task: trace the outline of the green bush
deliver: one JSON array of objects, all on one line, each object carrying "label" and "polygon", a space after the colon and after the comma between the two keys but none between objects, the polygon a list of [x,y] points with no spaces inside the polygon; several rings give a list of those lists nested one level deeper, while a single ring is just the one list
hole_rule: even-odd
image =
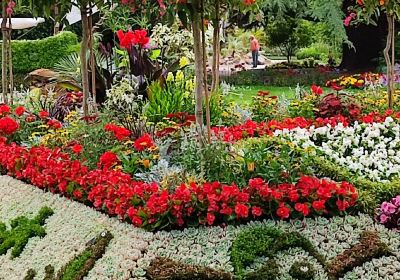
[{"label": "green bush", "polygon": [[14,73],[27,73],[36,69],[43,68],[52,68],[59,60],[61,58],[75,51],[74,45],[78,45],[78,38],[73,32],[62,32],[57,35],[39,40],[17,40],[12,42],[13,61]]},{"label": "green bush", "polygon": [[315,43],[310,46],[305,48],[301,48],[296,54],[297,59],[309,59],[311,58],[317,60],[321,60],[326,61],[328,58],[330,50],[330,46],[324,43]]}]

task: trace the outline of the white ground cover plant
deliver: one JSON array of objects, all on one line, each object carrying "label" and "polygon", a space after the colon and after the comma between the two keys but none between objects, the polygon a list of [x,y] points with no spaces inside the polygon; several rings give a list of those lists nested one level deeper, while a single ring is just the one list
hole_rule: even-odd
[{"label": "white ground cover plant", "polygon": [[[31,238],[21,256],[14,259],[10,259],[10,251],[5,255],[0,256],[0,279],[21,280],[30,267],[38,272],[36,279],[43,279],[45,265],[52,264],[56,271],[84,249],[87,242],[105,230],[109,230],[114,236],[103,257],[98,261],[85,280],[134,279],[143,280],[144,272],[153,257],[159,256],[168,257],[185,263],[203,265],[228,271],[234,271],[230,259],[230,248],[237,234],[243,230],[256,226],[277,226],[285,230],[299,232],[311,241],[328,260],[359,242],[360,234],[365,230],[377,231],[382,241],[388,244],[395,256],[384,257],[367,262],[347,273],[343,279],[383,280],[400,279],[400,234],[375,223],[369,215],[338,217],[330,219],[321,218],[287,222],[275,222],[271,220],[260,222],[251,222],[246,225],[222,227],[205,227],[150,233],[109,217],[81,204],[53,194],[44,192],[36,188],[6,176],[0,176],[0,220],[7,223],[12,219],[22,215],[33,217],[43,205],[52,208],[55,212],[46,222],[45,227],[47,235],[43,238]],[[278,253],[277,260],[280,266],[281,279],[292,280],[288,272],[294,261],[307,260],[315,267],[317,280],[327,280],[327,274],[312,256],[301,249],[293,248]],[[265,262],[265,258],[260,257],[248,270],[254,270]]]},{"label": "white ground cover plant", "polygon": [[341,123],[335,127],[327,126],[305,129],[298,128],[290,131],[286,130],[276,131],[275,135],[284,137],[304,148],[313,147],[322,153],[324,157],[342,166],[347,168],[354,173],[374,181],[385,181],[399,177],[400,171],[400,126],[390,116],[382,123],[376,123],[368,124],[355,122],[352,126],[344,127]]}]

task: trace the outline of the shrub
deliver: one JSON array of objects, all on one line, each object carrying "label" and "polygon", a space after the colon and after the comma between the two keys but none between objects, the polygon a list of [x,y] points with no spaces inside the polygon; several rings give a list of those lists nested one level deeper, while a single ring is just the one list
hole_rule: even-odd
[{"label": "shrub", "polygon": [[[325,266],[325,258],[321,255],[310,241],[297,232],[285,232],[275,227],[255,227],[255,228],[243,231],[236,238],[233,243],[231,251],[231,256],[236,275],[245,279],[277,279],[278,266],[274,260],[274,258],[278,252],[292,248],[301,248],[317,259],[320,264]],[[260,256],[268,257],[269,261],[264,266],[254,273],[246,274],[245,269],[255,261]]]},{"label": "shrub", "polygon": [[322,43],[315,43],[310,46],[305,48],[301,48],[296,54],[297,59],[307,59],[311,58],[317,60],[326,60],[328,57],[330,49],[329,45]]},{"label": "shrub", "polygon": [[39,40],[18,40],[12,41],[13,61],[14,73],[27,73],[36,69],[43,68],[52,68],[59,60],[61,58],[73,52],[72,46],[78,44],[78,38],[74,33],[68,32],[62,32],[57,35]]}]

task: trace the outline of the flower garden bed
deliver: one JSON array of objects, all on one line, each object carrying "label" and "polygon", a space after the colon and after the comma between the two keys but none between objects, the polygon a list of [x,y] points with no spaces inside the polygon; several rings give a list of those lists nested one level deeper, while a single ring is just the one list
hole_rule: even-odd
[{"label": "flower garden bed", "polygon": [[[153,265],[165,267],[171,273],[167,268],[178,267],[186,276],[195,271],[207,271],[207,275],[215,275],[205,279],[228,279],[234,274],[249,278],[252,272],[261,269],[264,263],[268,262],[266,256],[275,263],[278,270],[274,270],[272,278],[259,278],[270,279],[293,279],[295,263],[300,266],[300,271],[307,265],[314,273],[314,277],[309,279],[328,279],[330,271],[340,271],[340,279],[400,279],[400,255],[398,251],[400,244],[400,235],[377,224],[367,215],[336,217],[329,220],[324,218],[299,220],[290,222],[274,222],[270,220],[238,226],[189,228],[182,231],[160,231],[156,233],[150,233],[104,215],[81,204],[50,193],[45,193],[38,189],[4,175],[0,179],[0,220],[9,225],[11,219],[21,216],[34,217],[42,207],[49,207],[54,213],[44,222],[45,236],[30,238],[20,256],[16,258],[11,258],[11,252],[0,256],[0,279],[23,279],[30,268],[37,272],[37,279],[43,279],[46,266],[52,265],[56,272],[85,250],[97,235],[109,230],[113,237],[105,249],[104,254],[97,260],[85,279],[162,279],[160,278],[149,278],[156,269]],[[358,249],[357,261],[346,260],[342,252]],[[362,251],[363,238],[378,245],[375,249]],[[268,244],[270,237],[277,244],[281,244],[271,251],[267,246],[263,252],[261,244]],[[270,270],[258,271],[269,276]],[[254,250],[254,243],[260,242],[258,249]],[[346,266],[339,264],[345,262]]]},{"label": "flower garden bed", "polygon": [[[398,222],[400,207],[400,155],[398,151],[400,132],[400,114],[395,111],[377,107],[365,98],[366,92],[355,95],[340,92],[324,94],[322,88],[315,85],[304,96],[285,105],[285,113],[280,117],[282,101],[262,90],[247,109],[252,119],[227,118],[222,113],[212,128],[212,142],[207,143],[194,127],[195,117],[187,112],[166,113],[156,104],[141,104],[128,84],[123,82],[114,91],[102,114],[81,119],[73,106],[79,106],[82,94],[72,93],[55,103],[66,107],[53,111],[39,110],[34,106],[0,106],[0,170],[2,174],[0,188],[0,249],[1,273],[22,279],[210,279],[399,279]],[[169,85],[184,85],[183,71],[166,79]],[[146,123],[146,118],[135,111],[135,106],[150,116],[157,124]],[[19,181],[34,185],[35,189]],[[374,100],[381,102],[379,94]],[[131,106],[132,112],[123,108]]]}]

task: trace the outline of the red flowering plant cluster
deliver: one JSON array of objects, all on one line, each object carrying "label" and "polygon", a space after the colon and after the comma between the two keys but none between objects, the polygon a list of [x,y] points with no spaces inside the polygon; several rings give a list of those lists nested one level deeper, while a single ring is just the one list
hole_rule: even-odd
[{"label": "red flowering plant cluster", "polygon": [[182,128],[186,128],[192,126],[190,125],[194,124],[196,120],[194,115],[190,115],[189,113],[185,112],[176,112],[178,113],[173,113],[169,114],[164,118],[164,122],[161,122],[157,124],[157,129],[156,136],[159,137],[171,136],[176,132],[181,131]]},{"label": "red flowering plant cluster", "polygon": [[121,126],[120,126],[110,123],[105,125],[104,129],[109,132],[112,133],[115,138],[119,141],[123,141],[129,139],[130,135],[131,137],[131,132],[127,129]]},{"label": "red flowering plant cluster", "polygon": [[0,137],[8,137],[16,132],[19,128],[19,124],[15,119],[11,117],[11,110],[9,106],[2,104],[4,105],[0,105]]},{"label": "red flowering plant cluster", "polygon": [[348,117],[353,120],[354,120],[359,116],[361,112],[361,108],[355,101],[352,97],[344,93],[340,93],[336,94],[331,92],[330,94],[326,95],[321,99],[317,105],[317,110],[318,108],[317,115],[318,117],[327,118],[336,116],[340,115]]},{"label": "red flowering plant cluster", "polygon": [[[247,188],[241,189],[234,184],[228,186],[218,182],[199,184],[192,183],[187,185],[183,184],[172,190],[164,189],[155,183],[146,183],[133,181],[131,176],[121,171],[112,169],[118,162],[118,156],[111,152],[107,152],[102,155],[97,169],[90,171],[77,160],[73,160],[59,149],[50,149],[43,147],[39,147],[28,149],[14,144],[8,145],[3,140],[0,144],[0,165],[8,174],[20,179],[26,180],[38,187],[55,193],[59,193],[76,200],[91,204],[98,209],[104,211],[110,215],[117,215],[122,219],[131,221],[134,225],[154,230],[162,227],[204,224],[213,225],[219,223],[238,222],[273,214],[282,219],[315,215],[330,215],[345,211],[355,204],[357,197],[357,193],[353,186],[344,182],[339,184],[329,181],[304,176],[295,184],[282,184],[275,186],[271,186],[261,179],[251,179]],[[149,147],[148,139],[144,138],[136,145]]]}]

